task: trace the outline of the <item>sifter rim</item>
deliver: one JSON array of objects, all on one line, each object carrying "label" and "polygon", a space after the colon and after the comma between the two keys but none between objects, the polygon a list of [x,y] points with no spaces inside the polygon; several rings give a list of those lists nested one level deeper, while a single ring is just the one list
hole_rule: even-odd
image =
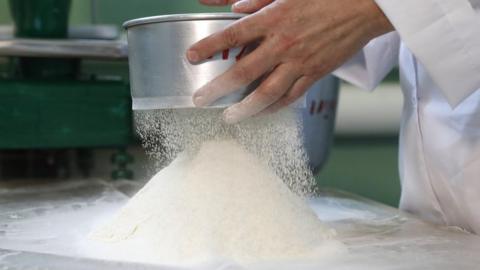
[{"label": "sifter rim", "polygon": [[231,13],[192,13],[188,14],[175,14],[155,16],[139,18],[127,21],[123,24],[123,28],[128,30],[130,28],[141,25],[152,24],[170,22],[193,21],[212,20],[237,20],[245,16],[247,14]]}]

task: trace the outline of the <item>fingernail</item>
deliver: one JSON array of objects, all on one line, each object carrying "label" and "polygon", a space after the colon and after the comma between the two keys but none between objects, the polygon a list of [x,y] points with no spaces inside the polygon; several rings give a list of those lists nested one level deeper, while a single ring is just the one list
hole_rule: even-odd
[{"label": "fingernail", "polygon": [[250,1],[248,0],[242,0],[237,2],[231,7],[235,10],[241,10],[246,8],[250,5]]},{"label": "fingernail", "polygon": [[188,50],[187,53],[187,59],[191,62],[195,63],[199,61],[200,59],[198,58],[200,58],[197,52],[192,50]]},{"label": "fingernail", "polygon": [[196,96],[193,98],[193,102],[196,107],[204,107],[208,104],[205,104],[205,98],[202,96]]},{"label": "fingernail", "polygon": [[239,115],[235,109],[235,107],[231,107],[227,109],[226,109],[223,114],[223,119],[225,123],[230,124],[235,124],[241,121],[242,120],[240,115]]}]

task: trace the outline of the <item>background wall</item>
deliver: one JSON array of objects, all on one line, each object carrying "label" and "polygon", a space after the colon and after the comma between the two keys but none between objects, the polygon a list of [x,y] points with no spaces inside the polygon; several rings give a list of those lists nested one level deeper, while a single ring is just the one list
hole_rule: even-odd
[{"label": "background wall", "polygon": [[[96,8],[99,15],[98,22],[103,23],[111,23],[120,24],[125,21],[130,19],[147,16],[152,16],[162,14],[176,14],[181,13],[226,11],[226,8],[215,8],[202,6],[195,0],[150,0],[132,1],[104,0],[96,0]],[[110,12],[112,6],[118,7],[115,12]]]},{"label": "background wall", "polygon": [[398,148],[397,137],[393,136],[383,137],[340,137],[337,136],[331,155],[330,159],[326,167],[317,178],[322,187],[328,187],[337,188],[355,193],[371,199],[385,203],[394,207],[398,206],[400,194],[400,184],[398,174],[398,161],[397,156]]},{"label": "background wall", "polygon": [[[141,17],[165,14],[185,13],[196,12],[211,12],[228,11],[228,8],[215,8],[202,6],[195,0],[97,0],[93,1],[89,0],[72,0],[71,24],[80,24],[89,23],[93,21],[99,23],[115,24],[119,26],[124,22],[130,19]],[[8,0],[0,0],[0,23],[6,23],[10,22],[10,18],[8,8]]]},{"label": "background wall", "polygon": [[[397,168],[397,138],[401,104],[401,96],[396,76],[389,78],[390,82],[388,89],[380,89],[374,94],[364,93],[345,84],[340,98],[337,135],[330,160],[326,167],[318,177],[319,182],[322,186],[338,188],[353,192],[394,206],[398,205],[399,191],[399,182]],[[226,11],[226,8],[209,8],[199,5],[196,0],[98,0],[93,2],[88,0],[73,0],[71,19],[71,24],[86,24],[91,22],[121,25],[124,21],[134,18],[154,15],[176,13]],[[0,0],[0,24],[6,24],[10,22],[7,0]]]}]

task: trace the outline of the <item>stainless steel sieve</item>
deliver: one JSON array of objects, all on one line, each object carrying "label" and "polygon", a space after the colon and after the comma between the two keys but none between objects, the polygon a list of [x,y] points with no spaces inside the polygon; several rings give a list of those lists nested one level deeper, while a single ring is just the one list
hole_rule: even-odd
[{"label": "stainless steel sieve", "polygon": [[[134,110],[143,110],[169,108],[185,108],[194,107],[192,100],[193,93],[202,86],[224,72],[244,55],[248,53],[249,48],[238,48],[224,51],[199,64],[193,65],[186,59],[185,54],[188,48],[196,42],[222,29],[234,21],[242,17],[242,14],[224,13],[215,13],[213,14],[191,14],[158,16],[138,19],[126,22],[124,26],[127,30],[129,49],[129,59],[131,87]],[[256,83],[237,91],[233,94],[219,100],[211,106],[218,107],[223,107],[239,101],[249,93]]]}]

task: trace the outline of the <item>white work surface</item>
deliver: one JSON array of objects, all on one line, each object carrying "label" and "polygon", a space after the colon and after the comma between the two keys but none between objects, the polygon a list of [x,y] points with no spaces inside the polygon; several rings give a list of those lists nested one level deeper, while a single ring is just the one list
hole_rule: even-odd
[{"label": "white work surface", "polygon": [[[132,194],[139,188],[139,184],[128,182],[109,183],[95,180],[82,181],[11,188],[0,187],[0,269],[166,269],[176,269],[169,267],[133,264],[102,260],[102,254],[93,254],[86,243],[85,236],[95,225],[109,217],[128,200],[128,195]],[[401,269],[410,270],[418,269],[425,270],[464,269],[473,270],[480,269],[480,237],[452,228],[442,228],[429,225],[394,209],[371,201],[335,191],[326,191],[322,196],[311,201],[312,208],[317,212],[321,220],[337,230],[339,239],[347,245],[349,253],[331,259],[318,262],[270,263],[247,267],[251,269],[301,269],[357,270],[362,269],[397,270]],[[198,269],[245,269],[239,266],[219,263],[201,267]]]}]

